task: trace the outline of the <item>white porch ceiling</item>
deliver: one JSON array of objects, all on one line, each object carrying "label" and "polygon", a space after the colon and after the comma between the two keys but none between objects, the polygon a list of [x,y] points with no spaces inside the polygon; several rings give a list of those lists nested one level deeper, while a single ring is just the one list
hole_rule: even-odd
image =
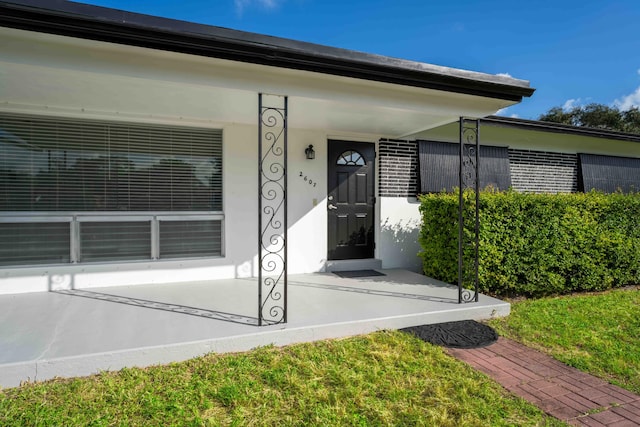
[{"label": "white porch ceiling", "polygon": [[7,110],[22,110],[44,113],[120,117],[124,119],[144,119],[191,123],[209,122],[216,125],[227,123],[257,124],[257,96],[259,92],[289,96],[289,126],[293,128],[320,129],[332,134],[360,134],[399,137],[454,121],[460,116],[482,117],[514,102],[354,79],[187,55],[3,28],[0,32],[0,108]]}]

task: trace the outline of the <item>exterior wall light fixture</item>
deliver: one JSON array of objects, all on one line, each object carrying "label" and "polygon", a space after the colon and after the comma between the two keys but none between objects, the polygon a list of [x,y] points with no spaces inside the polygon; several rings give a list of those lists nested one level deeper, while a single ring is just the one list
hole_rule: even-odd
[{"label": "exterior wall light fixture", "polygon": [[315,159],[315,152],[313,148],[313,145],[310,144],[305,150],[306,159],[312,160]]}]

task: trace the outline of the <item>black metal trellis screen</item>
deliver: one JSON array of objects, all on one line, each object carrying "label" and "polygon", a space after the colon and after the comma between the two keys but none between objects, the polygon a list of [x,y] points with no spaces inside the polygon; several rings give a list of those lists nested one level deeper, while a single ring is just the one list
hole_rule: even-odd
[{"label": "black metal trellis screen", "polygon": [[458,303],[478,301],[479,225],[479,166],[480,152],[479,139],[480,135],[479,128],[480,121],[476,119],[466,119],[461,116],[460,120],[459,183],[460,181],[459,202],[458,277]]},{"label": "black metal trellis screen", "polygon": [[259,93],[259,125],[258,148],[259,160],[258,183],[259,191],[258,198],[259,212],[258,216],[259,234],[258,249],[259,307],[258,322],[259,326],[286,323],[287,319],[287,124],[288,98],[284,96],[264,95]]}]

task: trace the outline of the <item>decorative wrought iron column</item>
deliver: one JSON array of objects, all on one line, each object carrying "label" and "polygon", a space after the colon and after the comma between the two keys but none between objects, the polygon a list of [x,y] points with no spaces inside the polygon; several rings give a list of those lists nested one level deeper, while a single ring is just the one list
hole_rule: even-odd
[{"label": "decorative wrought iron column", "polygon": [[479,226],[479,192],[480,188],[479,171],[480,148],[479,143],[479,119],[466,119],[461,116],[460,121],[459,182],[459,199],[458,280],[458,295],[459,303],[478,301]]},{"label": "decorative wrought iron column", "polygon": [[287,319],[287,124],[288,98],[284,96],[267,95],[259,94],[258,141],[259,168],[258,173],[258,216],[259,234],[258,238],[259,288],[258,293],[259,305],[258,322],[259,326],[286,323]]}]

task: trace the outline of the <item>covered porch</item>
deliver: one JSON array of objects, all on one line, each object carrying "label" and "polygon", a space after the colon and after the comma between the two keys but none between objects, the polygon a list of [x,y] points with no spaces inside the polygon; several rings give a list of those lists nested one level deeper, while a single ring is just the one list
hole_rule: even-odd
[{"label": "covered porch", "polygon": [[0,296],[0,387],[18,386],[23,381],[89,375],[100,371],[175,362],[212,352],[237,352],[267,345],[281,345],[357,335],[385,329],[395,329],[425,324],[471,319],[485,319],[509,314],[508,303],[484,295],[474,304],[458,304],[458,288],[407,270],[378,270],[385,275],[345,279],[333,273],[290,275],[288,285],[289,310],[288,323],[257,328],[256,301],[257,279],[253,278],[195,282],[95,288]]}]

